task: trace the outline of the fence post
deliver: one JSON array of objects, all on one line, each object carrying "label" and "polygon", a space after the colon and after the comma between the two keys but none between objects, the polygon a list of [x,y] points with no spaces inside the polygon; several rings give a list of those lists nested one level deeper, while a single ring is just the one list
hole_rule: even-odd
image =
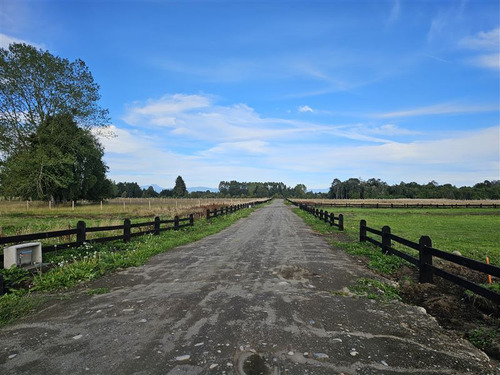
[{"label": "fence post", "polygon": [[154,223],[155,221],[154,228],[154,235],[159,235],[160,233],[160,219],[159,217],[155,217]]},{"label": "fence post", "polygon": [[382,250],[383,254],[390,254],[391,240],[390,233],[391,235],[391,230],[389,226],[384,226],[382,229]]},{"label": "fence post", "polygon": [[339,231],[343,231],[344,229],[344,221],[343,214],[339,214]]},{"label": "fence post", "polygon": [[366,242],[366,219],[365,221],[364,219],[360,221],[360,242]]},{"label": "fence post", "polygon": [[131,224],[130,219],[125,219],[124,222],[124,230],[123,234],[124,238],[124,242],[130,242],[131,236]]},{"label": "fence post", "polygon": [[190,226],[194,226],[194,214],[190,214],[189,216],[189,220]]},{"label": "fence post", "polygon": [[82,246],[86,240],[86,223],[83,221],[78,221],[77,226],[77,244],[78,246]]},{"label": "fence post", "polygon": [[209,220],[210,218],[210,211],[208,208],[206,211],[206,219]]},{"label": "fence post", "polygon": [[178,230],[179,228],[179,217],[176,215],[174,218],[174,230]]},{"label": "fence post", "polygon": [[330,221],[330,226],[333,226],[335,221],[335,216],[333,212],[331,214],[330,212],[329,223]]},{"label": "fence post", "polygon": [[432,255],[428,248],[432,247],[432,242],[429,236],[422,236],[419,241],[420,248],[419,251],[419,258],[420,262],[419,267],[420,274],[419,275],[419,283],[433,283],[433,270],[428,266],[432,266]]},{"label": "fence post", "polygon": [[329,216],[328,211],[325,210],[323,214],[323,216],[324,222],[328,222]]}]

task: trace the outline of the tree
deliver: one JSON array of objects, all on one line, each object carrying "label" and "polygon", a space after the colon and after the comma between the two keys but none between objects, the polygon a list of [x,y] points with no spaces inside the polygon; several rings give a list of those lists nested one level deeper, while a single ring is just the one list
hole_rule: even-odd
[{"label": "tree", "polygon": [[100,98],[99,87],[94,81],[91,73],[83,61],[79,60],[71,61],[55,56],[48,52],[23,43],[14,43],[9,45],[8,50],[0,48],[0,160],[22,149],[26,150],[30,144],[30,136],[36,132],[39,126],[58,114],[70,114],[81,128],[87,129],[93,126],[106,125],[109,121],[107,110],[100,108],[98,102]]},{"label": "tree", "polygon": [[58,201],[79,199],[96,200],[111,196],[113,189],[113,183],[106,178],[107,167],[102,160],[104,152],[96,137],[88,130],[80,128],[69,114],[59,114],[54,117],[47,117],[38,127],[35,133],[28,137],[26,147],[17,150],[6,159],[0,174],[0,181],[4,195],[35,199],[54,199]]},{"label": "tree", "polygon": [[337,178],[335,178],[332,183],[329,190],[328,194],[328,198],[333,199],[341,199],[342,197],[342,182]]},{"label": "tree", "polygon": [[159,197],[159,195],[154,189],[152,186],[147,187],[149,188],[143,190],[142,197],[143,198],[155,198]]},{"label": "tree", "polygon": [[175,182],[175,185],[173,189],[173,196],[176,197],[186,197],[188,194],[185,183],[181,176],[178,176]]},{"label": "tree", "polygon": [[305,197],[307,188],[306,187],[304,184],[297,184],[293,190],[293,193],[294,197],[299,198],[303,198]]}]

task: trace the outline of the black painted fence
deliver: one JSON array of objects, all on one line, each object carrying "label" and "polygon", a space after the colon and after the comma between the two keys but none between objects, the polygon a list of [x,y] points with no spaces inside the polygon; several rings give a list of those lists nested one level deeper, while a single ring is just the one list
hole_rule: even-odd
[{"label": "black painted fence", "polygon": [[[42,248],[42,253],[50,252],[69,248],[82,246],[85,243],[99,243],[120,240],[127,242],[134,237],[149,234],[157,235],[166,230],[177,230],[181,228],[194,225],[194,214],[190,214],[188,217],[180,218],[177,216],[171,220],[162,220],[158,217],[155,217],[154,221],[138,223],[131,223],[130,219],[125,219],[123,225],[106,226],[98,227],[87,227],[85,221],[78,221],[76,229],[72,229],[37,233],[4,237],[0,237],[0,245],[19,243],[36,240],[40,240],[52,238],[76,236],[76,241],[51,245],[44,245]],[[120,235],[96,238],[87,238],[87,233],[104,232],[111,232],[113,231],[122,231]],[[162,226],[162,224],[173,224],[170,226]],[[139,230],[134,232],[132,228],[138,228]]]},{"label": "black painted fence", "polygon": [[[98,227],[87,227],[85,221],[78,221],[76,229],[72,229],[12,236],[4,237],[0,237],[0,245],[21,243],[29,241],[62,237],[69,238],[76,235],[76,241],[42,246],[42,253],[57,251],[81,246],[85,243],[100,243],[121,240],[128,243],[132,238],[148,234],[159,235],[161,232],[169,230],[177,230],[181,228],[194,225],[194,213],[182,219],[176,216],[171,220],[162,220],[156,216],[153,222],[131,223],[130,219],[125,219],[123,225],[106,226]],[[87,233],[104,232],[112,232],[121,230],[121,234],[107,237],[87,238]],[[5,293],[2,275],[0,273],[0,295]],[[0,265],[3,269],[3,257],[1,258]],[[133,228],[138,228],[138,231],[133,232]]]},{"label": "black painted fence", "polygon": [[[369,242],[381,248],[383,253],[395,255],[402,258],[416,266],[419,270],[419,281],[422,283],[432,283],[435,275],[443,278],[449,281],[486,298],[500,304],[500,294],[457,275],[451,273],[440,268],[433,264],[434,257],[448,261],[485,274],[500,278],[500,267],[488,264],[458,255],[446,252],[432,247],[432,240],[427,236],[422,236],[418,243],[413,242],[395,235],[391,233],[390,227],[384,226],[381,231],[368,227],[365,220],[361,220],[360,225],[360,242]],[[419,257],[414,257],[402,251],[395,249],[392,245],[392,241],[418,251]],[[369,236],[368,233],[374,234],[380,237],[380,241]]]},{"label": "black painted fence", "polygon": [[291,200],[287,199],[289,202],[303,210],[312,214],[317,217],[321,220],[325,222],[330,224],[330,226],[335,226],[339,228],[339,232],[344,230],[344,219],[343,214],[339,214],[337,218],[334,213],[330,213],[325,210],[321,210],[317,209],[312,206],[305,204],[301,203],[299,204]]},{"label": "black painted fence", "polygon": [[233,213],[242,209],[247,208],[265,203],[269,202],[272,199],[266,199],[268,200],[260,201],[255,201],[242,204],[228,206],[217,209],[218,208],[212,209],[214,210],[207,209],[206,214],[206,219],[209,220],[209,219],[228,214]]},{"label": "black painted fence", "polygon": [[315,202],[306,204],[314,206],[333,207],[339,207],[366,208],[395,208],[393,209],[402,208],[496,208],[500,208],[500,204],[472,203],[449,204],[429,203],[354,203],[346,202],[348,203],[334,202],[329,203],[327,202]]}]

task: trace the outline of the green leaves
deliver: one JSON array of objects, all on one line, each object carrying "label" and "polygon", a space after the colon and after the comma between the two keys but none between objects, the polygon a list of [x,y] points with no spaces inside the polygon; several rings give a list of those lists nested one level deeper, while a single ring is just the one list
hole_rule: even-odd
[{"label": "green leaves", "polygon": [[94,81],[91,73],[83,61],[79,60],[70,62],[66,59],[55,56],[48,51],[38,50],[32,46],[20,43],[12,43],[7,50],[0,48],[0,150],[8,155],[26,146],[26,140],[48,117],[63,113],[69,113],[82,125],[86,128],[93,126],[105,125],[109,122],[108,111],[100,108],[97,102],[100,98],[98,85]]},{"label": "green leaves", "polygon": [[59,114],[53,117],[48,117],[27,140],[27,147],[12,154],[5,162],[4,167],[0,175],[3,195],[45,200],[49,199],[64,200],[73,200],[80,199],[97,200],[111,194],[110,188],[111,184],[107,182],[105,174],[107,169],[106,165],[102,162],[103,150],[96,138],[89,131],[79,127],[70,114]]}]

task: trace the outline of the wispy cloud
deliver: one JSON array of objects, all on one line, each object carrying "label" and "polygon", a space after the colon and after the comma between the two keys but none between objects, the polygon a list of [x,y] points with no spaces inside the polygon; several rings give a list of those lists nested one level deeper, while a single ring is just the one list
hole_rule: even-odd
[{"label": "wispy cloud", "polygon": [[371,115],[376,118],[389,118],[408,117],[432,115],[459,114],[470,113],[475,113],[497,111],[500,109],[499,105],[475,105],[448,103],[444,103],[435,105],[404,110],[375,114]]},{"label": "wispy cloud", "polygon": [[391,10],[390,15],[388,21],[388,25],[392,25],[394,23],[399,19],[400,9],[400,1],[398,0],[394,0]]},{"label": "wispy cloud", "polygon": [[[111,178],[124,180],[129,170],[139,171],[128,175],[127,180],[135,179],[144,184],[155,182],[168,187],[180,173],[186,180],[209,186],[216,186],[222,179],[240,179],[281,180],[288,184],[299,183],[296,176],[312,175],[315,180],[327,178],[326,187],[333,177],[377,177],[392,182],[396,174],[400,180],[425,182],[430,173],[437,176],[448,176],[446,182],[459,184],[467,179],[478,180],[487,174],[495,179],[498,171],[499,131],[497,127],[473,130],[446,136],[442,134],[423,134],[392,123],[364,123],[332,125],[316,122],[264,117],[246,104],[219,106],[213,96],[177,94],[146,101],[129,107],[127,115],[136,122],[128,129],[113,127],[116,138],[102,139],[106,152],[105,158],[111,168]],[[382,118],[492,110],[488,107],[442,104],[409,110],[378,114]],[[158,120],[164,116],[174,119],[171,126],[162,126]],[[455,171],[457,164],[461,168],[454,177],[449,171]],[[190,146],[176,149],[178,143]],[[482,146],[471,148],[471,143]],[[149,134],[153,127],[155,136]],[[346,143],[346,139],[354,141]]]},{"label": "wispy cloud", "polygon": [[474,35],[463,38],[459,43],[459,45],[466,48],[475,49],[483,49],[494,50],[499,48],[500,40],[500,28],[498,28],[488,31],[481,31]]},{"label": "wispy cloud", "polygon": [[0,34],[0,48],[7,49],[8,49],[9,45],[13,43],[22,43],[27,44],[43,49],[44,47],[43,45],[29,41],[17,38],[1,33]]},{"label": "wispy cloud", "polygon": [[464,48],[478,51],[479,55],[473,57],[468,60],[471,64],[488,69],[495,69],[497,72],[500,68],[500,27],[486,32],[482,31],[472,36],[465,37],[459,42],[459,46]]},{"label": "wispy cloud", "polygon": [[306,105],[298,107],[298,112],[303,113],[308,113],[306,112],[312,113],[315,111],[310,107],[311,106]]},{"label": "wispy cloud", "polygon": [[[153,128],[157,131],[168,131],[171,136],[181,136],[209,142],[237,142],[268,139],[296,138],[305,133],[324,131],[324,128],[316,124],[281,118],[264,117],[256,113],[254,109],[243,103],[234,104],[225,106],[216,105],[211,96],[174,94],[176,95],[166,95],[159,99],[149,100],[143,104],[139,103],[129,106],[123,120],[127,123],[137,128]],[[331,127],[325,130],[331,131]]]}]

